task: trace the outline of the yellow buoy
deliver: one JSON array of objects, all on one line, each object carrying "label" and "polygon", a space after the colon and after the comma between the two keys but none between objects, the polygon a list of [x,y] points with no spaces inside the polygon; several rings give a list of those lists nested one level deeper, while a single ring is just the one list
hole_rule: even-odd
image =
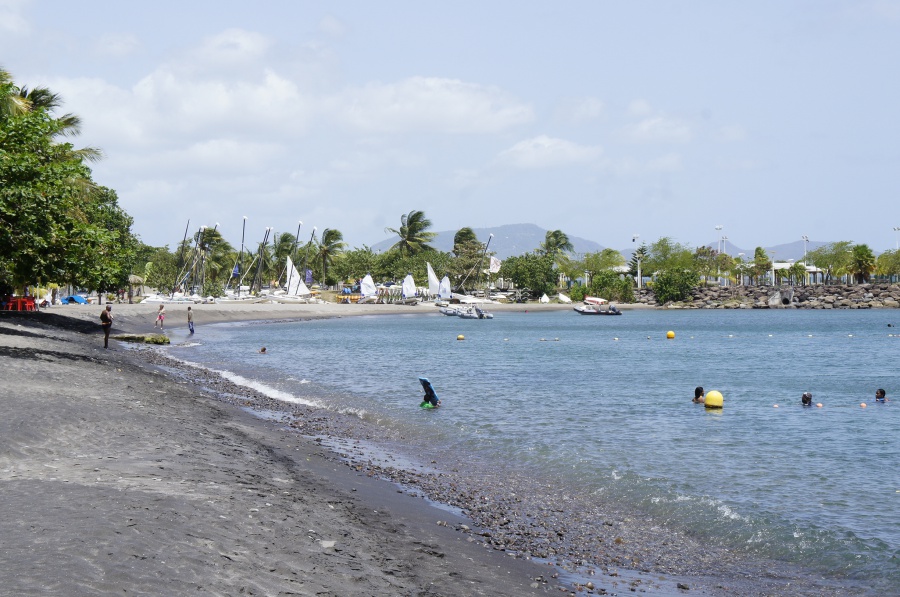
[{"label": "yellow buoy", "polygon": [[460,341],[464,340],[465,339],[464,335],[461,334],[457,336],[457,340]]},{"label": "yellow buoy", "polygon": [[723,396],[719,391],[713,390],[706,393],[704,401],[705,408],[715,409],[719,409],[723,408]]},{"label": "yellow buoy", "polygon": [[675,334],[674,331],[668,331],[666,334],[667,339],[673,339],[675,338]]}]

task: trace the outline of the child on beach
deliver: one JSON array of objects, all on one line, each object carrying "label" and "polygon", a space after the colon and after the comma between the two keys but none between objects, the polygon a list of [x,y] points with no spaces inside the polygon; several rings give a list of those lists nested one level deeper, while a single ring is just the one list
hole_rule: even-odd
[{"label": "child on beach", "polygon": [[111,305],[107,305],[105,310],[101,312],[100,316],[101,324],[104,334],[104,348],[108,350],[108,341],[111,329],[111,324],[113,318],[111,312]]},{"label": "child on beach", "polygon": [[156,320],[153,327],[158,327],[161,329],[163,328],[165,316],[165,310],[164,305],[161,304],[159,307]]}]

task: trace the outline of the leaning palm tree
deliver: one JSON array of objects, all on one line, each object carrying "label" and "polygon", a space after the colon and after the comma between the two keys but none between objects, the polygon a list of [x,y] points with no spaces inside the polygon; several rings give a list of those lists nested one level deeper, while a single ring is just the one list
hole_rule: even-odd
[{"label": "leaning palm tree", "polygon": [[540,245],[539,250],[542,254],[550,256],[557,265],[564,266],[568,259],[568,254],[572,252],[574,248],[567,235],[560,230],[554,230],[552,231],[547,231],[544,242]]},{"label": "leaning palm tree", "polygon": [[434,249],[427,244],[438,234],[428,231],[432,224],[422,211],[414,210],[401,216],[401,225],[399,229],[385,228],[386,232],[397,234],[401,239],[392,246],[391,250],[396,248],[402,256],[406,254],[413,255],[423,250]]},{"label": "leaning palm tree", "polygon": [[317,257],[321,261],[322,269],[322,282],[326,285],[328,266],[333,262],[334,258],[340,254],[346,246],[341,232],[336,229],[324,229],[318,242]]}]

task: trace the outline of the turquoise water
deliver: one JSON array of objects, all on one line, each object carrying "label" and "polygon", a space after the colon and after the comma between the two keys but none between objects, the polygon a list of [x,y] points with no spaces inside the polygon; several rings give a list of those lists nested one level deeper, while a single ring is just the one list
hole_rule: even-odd
[{"label": "turquoise water", "polygon": [[[792,562],[894,591],[900,584],[900,387],[896,370],[900,343],[900,313],[893,311],[653,311],[631,311],[620,317],[586,317],[567,311],[497,314],[493,321],[465,320],[439,315],[375,316],[301,322],[197,328],[196,346],[172,349],[173,356],[236,374],[287,400],[311,401],[326,408],[355,410],[370,420],[402,429],[406,437],[435,449],[499,459],[539,474],[563,474],[577,480],[582,492],[629,501],[665,520],[748,553]],[[416,407],[421,397],[418,376],[429,376],[446,408],[426,413]],[[695,385],[723,392],[725,409],[712,412],[690,402]],[[800,395],[807,390],[823,408],[801,408]],[[881,386],[895,402],[874,404],[874,391]],[[265,344],[268,355],[256,353]]]}]

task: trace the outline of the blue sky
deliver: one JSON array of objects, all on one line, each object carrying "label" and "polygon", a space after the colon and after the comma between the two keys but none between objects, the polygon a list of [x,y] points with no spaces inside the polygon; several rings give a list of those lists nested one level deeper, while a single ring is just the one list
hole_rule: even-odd
[{"label": "blue sky", "polygon": [[895,247],[900,221],[900,1],[690,2],[293,2],[157,2],[0,0],[0,63],[21,85],[51,87],[85,123],[76,144],[102,148],[107,158],[94,166],[95,181],[115,189],[145,243],[176,245],[189,218],[192,228],[218,223],[228,239],[239,244],[242,216],[248,216],[248,239],[260,241],[267,225],[281,231],[339,228],[351,246],[377,243],[410,209],[424,209],[438,231],[528,222],[625,249],[635,233],[650,243],[663,235],[697,247],[724,236],[742,248],[788,243],[807,235],[814,241],[853,240],[879,251]]}]

